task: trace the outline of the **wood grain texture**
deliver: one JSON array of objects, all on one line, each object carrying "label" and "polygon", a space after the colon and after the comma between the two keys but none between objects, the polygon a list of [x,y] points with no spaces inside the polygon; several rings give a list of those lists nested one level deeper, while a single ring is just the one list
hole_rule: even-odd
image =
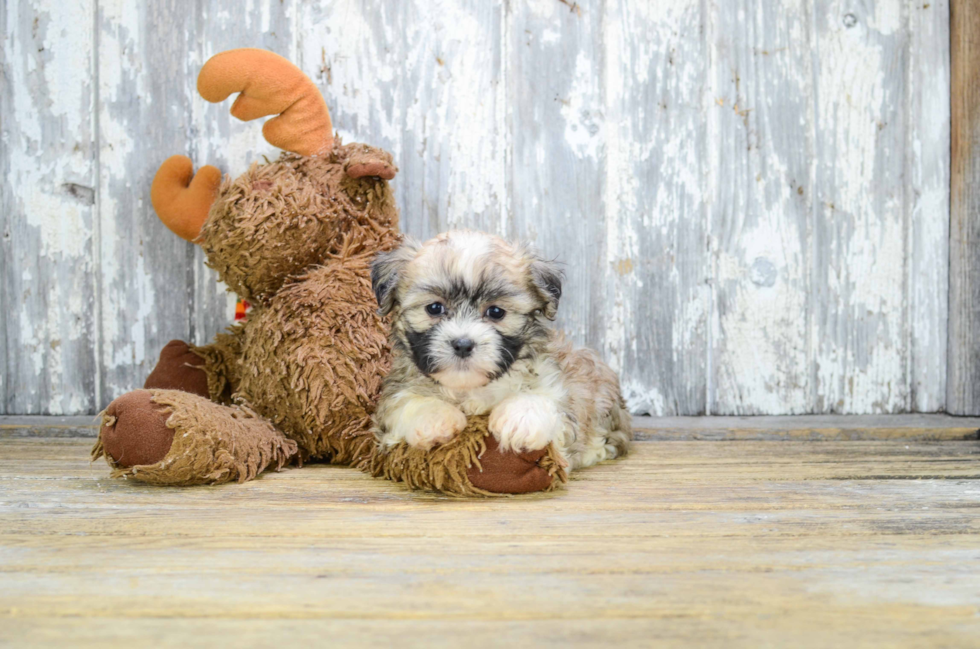
[{"label": "wood grain texture", "polygon": [[904,179],[904,157],[907,152],[907,118],[905,106],[907,46],[903,1],[886,0],[872,4],[830,0],[815,3],[816,196],[814,205],[810,303],[814,362],[811,368],[816,412],[895,412],[907,409],[910,391],[907,362],[906,273],[907,251]]},{"label": "wood grain texture", "polygon": [[2,194],[0,200],[0,307],[4,324],[0,326],[0,413],[70,414],[91,411],[97,407],[96,364],[97,325],[92,307],[97,294],[96,211],[97,159],[94,109],[96,102],[95,67],[94,5],[92,1],[38,2],[10,2],[3,5],[3,52],[0,116],[2,123]]},{"label": "wood grain texture", "polygon": [[576,474],[566,492],[492,501],[456,500],[416,493],[343,467],[314,466],[270,474],[250,484],[167,490],[107,479],[105,466],[88,464],[86,440],[0,440],[0,641],[37,646],[154,640],[156,646],[202,646],[274,639],[282,644],[325,637],[338,644],[450,645],[499,646],[503,641],[568,646],[648,646],[655,641],[672,646],[971,646],[980,631],[976,512],[977,442],[936,443],[848,442],[639,443],[630,458]]},{"label": "wood grain texture", "polygon": [[[637,440],[678,441],[689,440],[710,441],[839,441],[890,440],[894,442],[911,440],[918,441],[959,441],[980,439],[980,419],[932,414],[908,414],[904,415],[833,415],[765,416],[653,417],[633,417],[633,429]],[[35,429],[42,435],[44,430],[39,426]]]},{"label": "wood grain texture", "polygon": [[980,257],[977,253],[980,248],[980,15],[974,2],[967,0],[956,0],[951,3],[951,75],[952,151],[949,271],[949,297],[947,410],[952,413],[967,414],[980,412]]},{"label": "wood grain texture", "polygon": [[657,414],[705,414],[709,376],[710,258],[708,248],[708,203],[705,186],[712,149],[704,125],[705,81],[711,61],[704,38],[703,3],[698,1],[663,3],[626,0],[606,3],[603,27],[605,106],[605,247],[599,254],[593,326],[600,332],[604,356],[621,375],[623,394],[634,412]]},{"label": "wood grain texture", "polygon": [[[947,0],[705,2],[440,0],[247,3],[233,8],[223,2],[74,2],[55,16],[44,0],[5,5],[3,98],[3,280],[0,284],[0,411],[18,414],[95,412],[113,397],[142,383],[163,344],[173,337],[204,343],[230,321],[234,299],[204,266],[201,251],[171,236],[148,207],[148,185],[161,159],[178,152],[234,175],[276,151],[261,139],[261,124],[243,124],[196,96],[195,75],[209,55],[236,46],[263,46],[295,60],[322,89],[341,137],[391,150],[401,171],[393,183],[406,233],[422,238],[460,226],[526,239],[565,264],[567,279],[558,323],[577,341],[596,347],[620,373],[627,402],[635,413],[657,415],[923,412],[944,410],[975,413],[965,400],[974,381],[972,263],[973,234],[955,219],[949,249],[949,8]],[[960,198],[960,214],[977,212]]]},{"label": "wood grain texture", "polygon": [[[909,62],[907,74],[908,137],[906,159],[907,295],[909,386],[908,411],[934,412],[946,409],[946,356],[942,351],[947,345],[947,319],[953,317],[948,308],[949,289],[950,157],[950,105],[950,48],[945,35],[949,33],[949,1],[941,0],[937,2],[911,2],[908,6],[909,41]],[[953,355],[963,354],[963,348],[958,348]],[[971,414],[980,414],[979,408]]]},{"label": "wood grain texture", "polygon": [[[933,414],[907,414],[903,415],[860,415],[746,416],[663,417],[633,416],[632,427],[637,440],[705,440],[709,441],[754,440],[766,441],[777,440],[837,441],[852,440],[902,440],[935,441],[980,439],[980,418],[957,417]],[[89,416],[0,416],[0,438],[81,437],[93,438],[97,436],[99,425],[97,418]]]},{"label": "wood grain texture", "polygon": [[189,283],[194,259],[193,247],[172,234],[156,216],[149,201],[149,187],[160,161],[171,154],[188,150],[191,141],[188,116],[188,88],[197,73],[187,54],[194,48],[194,14],[177,0],[154,3],[153,7],[139,7],[126,0],[99,3],[97,18],[99,29],[99,225],[100,295],[97,307],[101,320],[100,396],[104,404],[140,385],[156,362],[161,346],[171,339],[186,338],[193,308]]},{"label": "wood grain texture", "polygon": [[534,0],[511,4],[505,27],[508,110],[508,134],[511,144],[509,212],[513,223],[507,234],[533,243],[546,257],[561,260],[565,274],[558,324],[576,343],[598,346],[601,329],[607,319],[609,302],[602,295],[600,279],[611,260],[606,259],[603,221],[604,117],[602,51],[602,2],[565,4],[551,0]]},{"label": "wood grain texture", "polygon": [[815,411],[809,373],[814,361],[807,334],[812,313],[807,304],[810,293],[810,226],[814,189],[814,122],[811,23],[806,1],[790,0],[770,3],[765,11],[753,11],[754,1],[719,3],[707,26],[712,62],[707,105],[708,123],[711,232],[713,286],[710,412],[722,414],[799,413]]},{"label": "wood grain texture", "polygon": [[502,117],[501,2],[461,1],[351,2],[304,3],[299,11],[298,54],[304,69],[322,89],[337,129],[345,141],[359,141],[382,147],[391,152],[400,171],[393,183],[404,232],[425,240],[447,229],[469,227],[506,235],[502,212],[506,197],[504,155],[506,139],[502,131]]}]

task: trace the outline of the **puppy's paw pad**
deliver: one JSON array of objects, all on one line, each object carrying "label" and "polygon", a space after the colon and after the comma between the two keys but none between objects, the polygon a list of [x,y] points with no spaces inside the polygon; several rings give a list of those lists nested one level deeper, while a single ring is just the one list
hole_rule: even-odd
[{"label": "puppy's paw pad", "polygon": [[427,450],[439,444],[446,443],[466,427],[467,421],[466,416],[457,408],[449,404],[433,400],[421,405],[405,422],[404,439],[410,446]]},{"label": "puppy's paw pad", "polygon": [[528,395],[508,399],[500,403],[491,413],[489,421],[489,430],[499,442],[500,450],[517,452],[543,449],[558,436],[561,424],[561,418],[554,401],[545,397]]}]

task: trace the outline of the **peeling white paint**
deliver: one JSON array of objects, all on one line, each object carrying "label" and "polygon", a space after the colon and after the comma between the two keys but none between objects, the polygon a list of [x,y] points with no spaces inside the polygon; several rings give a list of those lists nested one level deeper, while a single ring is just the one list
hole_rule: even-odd
[{"label": "peeling white paint", "polygon": [[94,182],[92,108],[92,4],[88,2],[55,3],[40,1],[29,3],[6,3],[3,7],[7,29],[4,40],[3,73],[8,91],[0,101],[2,108],[3,204],[0,208],[0,227],[3,233],[0,261],[7,303],[1,305],[6,318],[1,352],[0,413],[35,414],[72,414],[77,408],[90,409],[94,403],[92,375],[94,371],[92,301]]},{"label": "peeling white paint", "polygon": [[893,62],[905,44],[894,18],[901,15],[902,2],[892,0],[876,4],[871,15],[856,7],[848,9],[854,20],[830,23],[818,36],[817,112],[820,122],[818,152],[819,203],[815,213],[824,248],[818,253],[823,261],[815,278],[825,289],[811,321],[811,344],[814,350],[815,405],[819,410],[837,412],[899,412],[908,409],[910,394],[906,310],[906,202],[902,161],[908,134],[901,129],[905,83],[897,79],[892,83]]},{"label": "peeling white paint", "polygon": [[662,394],[655,388],[631,379],[625,379],[621,385],[621,390],[629,411],[635,414],[641,414],[659,416],[671,410]]},{"label": "peeling white paint", "polygon": [[299,48],[307,69],[323,90],[338,130],[345,141],[364,141],[390,150],[402,170],[394,182],[405,229],[422,238],[436,233],[430,226],[434,217],[446,228],[463,227],[478,219],[484,229],[504,233],[499,206],[505,195],[502,141],[497,135],[499,119],[495,85],[500,83],[494,54],[497,44],[491,40],[487,22],[497,12],[489,4],[450,2],[408,3],[390,11],[389,22],[381,21],[374,10],[352,3],[326,7],[303,6]]},{"label": "peeling white paint", "polygon": [[593,71],[591,61],[585,54],[580,52],[576,58],[571,86],[567,97],[559,98],[561,105],[561,114],[565,121],[564,137],[571,150],[581,157],[597,158],[601,150],[603,117],[592,108],[599,104],[598,89],[595,84],[596,76]]},{"label": "peeling white paint", "polygon": [[202,264],[202,254],[175,240],[156,223],[146,201],[152,170],[168,155],[181,152],[236,176],[257,159],[278,154],[261,137],[261,122],[242,124],[196,95],[193,71],[217,51],[244,45],[266,46],[295,59],[322,89],[341,137],[385,147],[402,169],[394,183],[405,229],[420,237],[455,227],[474,227],[531,240],[567,264],[568,279],[559,318],[575,340],[592,342],[620,374],[630,408],[656,414],[934,411],[944,405],[949,201],[948,2],[919,5],[889,0],[864,5],[834,1],[816,12],[803,0],[771,0],[764,8],[740,2],[585,0],[572,7],[555,0],[504,3],[500,0],[413,0],[377,6],[360,3],[246,2],[239,8],[178,8],[115,0],[98,3],[98,40],[92,31],[97,9],[90,1],[29,1],[4,5],[12,37],[4,40],[4,72],[13,91],[4,101],[5,216],[19,259],[40,259],[9,272],[8,339],[0,395],[23,412],[75,413],[93,411],[92,374],[100,375],[106,399],[138,385],[169,337],[207,341],[233,314],[234,300]]}]

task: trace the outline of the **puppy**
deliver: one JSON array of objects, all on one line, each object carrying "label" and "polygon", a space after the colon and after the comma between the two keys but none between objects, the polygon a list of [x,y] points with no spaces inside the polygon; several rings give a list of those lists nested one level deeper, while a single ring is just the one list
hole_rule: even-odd
[{"label": "puppy", "polygon": [[554,442],[570,468],[580,468],[626,454],[631,436],[630,418],[621,396],[617,376],[589,349],[576,349],[545,324],[556,317],[561,291],[562,272],[552,263],[542,260],[528,246],[511,244],[497,237],[472,231],[454,231],[421,244],[410,240],[397,250],[379,255],[372,265],[372,282],[382,315],[392,314],[392,363],[374,419],[375,431],[385,446],[403,443],[427,449],[450,439],[466,426],[467,416],[489,414],[489,428],[503,450],[523,451],[541,449]]}]

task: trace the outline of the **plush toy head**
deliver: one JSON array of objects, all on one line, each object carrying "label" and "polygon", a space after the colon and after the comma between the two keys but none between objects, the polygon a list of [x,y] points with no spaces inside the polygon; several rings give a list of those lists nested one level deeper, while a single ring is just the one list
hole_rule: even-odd
[{"label": "plush toy head", "polygon": [[231,93],[240,92],[230,112],[243,121],[277,114],[262,127],[268,142],[287,151],[277,162],[252,168],[234,180],[222,181],[219,170],[206,165],[194,176],[190,159],[174,155],[162,165],[153,182],[151,200],[162,221],[176,234],[205,248],[209,265],[217,270],[222,280],[244,299],[263,303],[279,290],[286,279],[319,262],[325,254],[336,253],[349,233],[364,232],[358,225],[397,231],[397,213],[384,180],[392,179],[397,171],[389,153],[363,144],[343,145],[333,137],[330,117],[320,91],[295,65],[270,51],[241,48],[219,54],[207,61],[198,78],[199,93],[210,102],[224,101]]}]

